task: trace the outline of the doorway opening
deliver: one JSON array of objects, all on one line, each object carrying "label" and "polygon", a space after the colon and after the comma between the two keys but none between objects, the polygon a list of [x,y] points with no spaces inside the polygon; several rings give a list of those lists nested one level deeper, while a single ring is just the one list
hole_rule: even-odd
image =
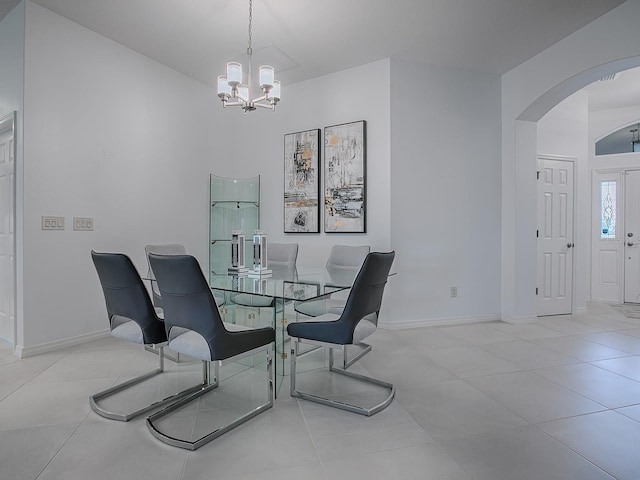
[{"label": "doorway opening", "polygon": [[8,342],[14,349],[16,335],[15,312],[16,278],[15,257],[15,173],[16,145],[15,141],[16,113],[0,118],[0,342]]}]

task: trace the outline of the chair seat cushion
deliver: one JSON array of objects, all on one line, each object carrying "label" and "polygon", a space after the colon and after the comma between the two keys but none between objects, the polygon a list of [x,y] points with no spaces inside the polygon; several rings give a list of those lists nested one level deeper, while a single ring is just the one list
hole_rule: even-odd
[{"label": "chair seat cushion", "polygon": [[[173,327],[170,332],[168,347],[174,351],[198,359],[208,361],[212,360],[209,346],[204,338],[199,334],[191,330],[179,327]],[[241,325],[223,322],[225,329],[232,332],[253,330],[253,328]]]},{"label": "chair seat cushion", "polygon": [[[353,334],[353,344],[360,342],[375,332],[377,327],[375,323],[369,320],[370,317],[365,317],[358,322]],[[315,322],[327,322],[339,320],[340,315],[336,314],[329,313],[313,318],[304,319],[296,323]],[[289,324],[292,326],[296,324]]]},{"label": "chair seat cushion", "polygon": [[122,321],[125,317],[119,317],[120,320],[112,321],[115,326],[111,331],[111,335],[117,338],[125,340],[133,343],[144,344],[143,333],[139,325],[134,320],[128,320]]}]

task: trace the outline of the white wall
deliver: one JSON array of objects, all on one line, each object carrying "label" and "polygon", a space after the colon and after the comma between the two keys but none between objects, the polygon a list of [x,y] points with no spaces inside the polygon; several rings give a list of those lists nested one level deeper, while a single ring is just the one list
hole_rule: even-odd
[{"label": "white wall", "polygon": [[[500,318],[500,77],[431,65],[424,65],[393,60],[391,75],[391,169],[391,219],[392,245],[398,252],[396,266],[398,273],[393,286],[394,323],[403,326]],[[458,287],[458,298],[450,298],[450,286]]]},{"label": "white wall", "polygon": [[[397,327],[428,323],[498,318],[499,310],[500,195],[499,152],[499,79],[493,76],[399,62],[384,60],[285,87],[277,112],[259,111],[246,115],[232,109],[222,110],[214,90],[27,1],[26,32],[25,128],[28,133],[25,151],[25,298],[23,354],[27,355],[102,333],[107,327],[102,296],[89,255],[90,249],[127,252],[143,274],[146,270],[143,248],[146,243],[181,242],[206,266],[208,237],[208,174],[232,177],[261,176],[261,226],[273,240],[300,243],[299,266],[323,264],[332,244],[369,244],[375,250],[396,249],[398,256],[383,308],[381,325]],[[283,136],[287,133],[359,120],[367,120],[367,234],[283,234]],[[68,228],[60,233],[40,230],[42,215],[65,216]],[[70,228],[73,216],[94,217],[94,232],[75,232]],[[391,81],[397,81],[396,91],[435,92],[418,101],[398,95],[391,102]],[[417,191],[426,196],[427,210],[416,201]],[[459,298],[449,299],[450,285],[458,286]]]},{"label": "white wall", "polygon": [[575,158],[574,179],[575,200],[574,207],[574,224],[575,228],[573,241],[575,245],[574,253],[573,300],[574,311],[586,311],[586,302],[589,295],[590,255],[590,237],[589,233],[590,217],[590,203],[589,146],[589,130],[588,93],[582,90],[569,97],[552,109],[537,122],[537,152],[541,155],[555,155]]},{"label": "white wall", "polygon": [[[391,223],[390,98],[390,61],[386,59],[307,81],[283,86],[283,97],[275,113],[260,110],[246,115],[227,107],[223,116],[228,123],[227,141],[216,146],[214,155],[231,160],[218,165],[214,173],[221,176],[234,177],[261,176],[261,228],[268,233],[270,241],[299,243],[299,251],[297,263],[300,268],[323,265],[333,244],[370,245],[373,251],[387,251],[391,249]],[[283,154],[284,134],[318,128],[323,131],[323,127],[366,119],[367,151],[366,165],[367,191],[367,234],[325,233],[323,226],[319,234],[283,234],[284,159]],[[393,322],[396,317],[391,296],[395,279],[390,282],[386,292],[380,323]],[[323,212],[321,208],[321,226],[323,224]],[[324,161],[323,151],[320,162]]]},{"label": "white wall", "polygon": [[[204,263],[208,258],[208,175],[230,159],[216,154],[219,125],[218,99],[212,89],[63,18],[36,4],[26,1],[24,200],[24,336],[19,346],[21,353],[27,355],[69,340],[86,338],[107,328],[103,297],[90,257],[90,249],[129,253],[142,274],[147,273],[143,248],[146,243],[181,242]],[[65,216],[66,231],[41,231],[42,215]],[[71,229],[73,216],[94,217],[94,232],[76,232]]]},{"label": "white wall", "polygon": [[[232,133],[228,141],[216,146],[215,155],[232,160],[217,166],[216,175],[248,177],[261,174],[261,228],[268,233],[270,241],[300,243],[298,265],[302,267],[323,265],[333,244],[370,245],[373,250],[388,250],[390,245],[390,143],[389,60],[383,60],[311,80],[283,86],[283,98],[274,113],[260,110],[246,115],[227,107],[223,115]],[[367,120],[367,234],[325,234],[322,227],[320,234],[284,234],[283,210],[284,168],[283,146],[285,134],[318,128],[323,131],[323,127],[360,120]],[[321,162],[325,158],[321,151]]]},{"label": "white wall", "polygon": [[640,20],[640,0],[630,0],[502,76],[502,240],[503,244],[502,267],[502,318],[509,321],[522,321],[535,319],[535,236],[536,212],[533,206],[535,195],[535,164],[536,132],[535,123],[551,108],[565,98],[598,78],[621,69],[640,65],[640,31],[637,27]]},{"label": "white wall", "polygon": [[[261,223],[273,241],[300,242],[300,266],[323,264],[332,244],[370,244],[374,250],[390,250],[390,215],[389,60],[382,61],[287,87],[277,112],[260,111],[247,115],[221,106],[214,90],[27,1],[26,5],[25,126],[26,130],[24,240],[25,260],[23,335],[18,354],[28,355],[73,342],[93,338],[107,329],[103,298],[89,255],[90,250],[128,252],[142,274],[147,271],[143,248],[146,243],[181,242],[205,265],[208,260],[209,174],[243,177],[261,175]],[[367,234],[283,234],[283,136],[287,133],[363,119],[367,120],[368,162]],[[41,231],[42,215],[65,216],[66,231]],[[75,215],[95,218],[94,232],[73,232],[72,219]]]},{"label": "white wall", "polygon": [[24,3],[20,3],[0,21],[0,118],[16,110],[22,111],[23,90],[22,92],[23,79],[24,35]]},{"label": "white wall", "polygon": [[[17,111],[16,140],[16,158],[15,167],[16,189],[15,193],[16,197],[15,239],[16,245],[15,257],[16,265],[16,295],[15,314],[18,319],[23,313],[23,291],[22,287],[23,273],[22,227],[23,191],[23,99],[24,57],[25,5],[23,1],[11,10],[0,22],[0,118],[14,111]],[[19,324],[15,333],[14,344],[21,343],[24,336],[23,325]]]}]

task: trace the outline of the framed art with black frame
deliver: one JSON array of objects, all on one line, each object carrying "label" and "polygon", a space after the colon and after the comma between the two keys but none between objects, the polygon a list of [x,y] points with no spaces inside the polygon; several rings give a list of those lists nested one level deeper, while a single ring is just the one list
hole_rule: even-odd
[{"label": "framed art with black frame", "polygon": [[324,132],[324,204],[325,208],[324,219],[324,229],[326,233],[366,233],[366,120],[325,127]]},{"label": "framed art with black frame", "polygon": [[284,233],[320,233],[320,128],[284,135]]}]

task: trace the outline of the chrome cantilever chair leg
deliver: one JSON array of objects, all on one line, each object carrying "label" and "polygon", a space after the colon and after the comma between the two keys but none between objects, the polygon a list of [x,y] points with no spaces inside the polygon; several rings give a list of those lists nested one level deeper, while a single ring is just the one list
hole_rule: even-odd
[{"label": "chrome cantilever chair leg", "polygon": [[114,386],[90,396],[90,405],[93,411],[99,415],[107,418],[126,422],[140,415],[178,400],[191,394],[199,388],[199,386],[190,388],[177,393],[132,412],[128,413],[118,413],[107,409],[99,405],[98,401],[111,396],[132,386],[138,384],[163,372],[164,372],[164,348],[165,344],[154,346],[158,348],[159,358],[159,366],[154,370]]},{"label": "chrome cantilever chair leg", "polygon": [[[343,348],[342,363],[342,368],[346,370],[366,354],[372,350],[372,346],[364,342],[354,342],[353,345],[360,347],[361,351],[354,356],[353,358],[349,359],[348,356],[348,345]],[[313,347],[303,352],[299,352],[297,356],[299,357],[311,353],[322,347],[317,346],[313,346]],[[290,337],[284,340],[286,342],[290,341]]]},{"label": "chrome cantilever chair leg", "polygon": [[[348,368],[361,358],[366,354],[372,350],[372,346],[364,342],[354,342],[354,344],[362,349],[361,351],[352,358],[348,360],[347,349],[345,345],[343,348],[343,364],[342,368],[346,370]],[[332,352],[332,350],[329,351]],[[332,353],[329,354],[332,355]]]},{"label": "chrome cantilever chair leg", "polygon": [[221,361],[208,362],[203,360],[204,369],[207,370],[207,364],[213,363],[215,369],[214,382],[195,387],[197,391],[182,399],[147,417],[146,423],[152,434],[161,441],[173,446],[190,450],[195,450],[268,409],[274,405],[274,388],[271,351],[274,347],[273,343],[266,348],[266,355],[268,386],[267,390],[268,400],[264,403],[227,424],[213,431],[194,441],[176,438],[160,430],[157,422],[172,412],[200,397],[219,385],[219,367],[231,362],[250,356],[265,350],[263,346]]},{"label": "chrome cantilever chair leg", "polygon": [[[360,414],[370,416],[382,410],[391,403],[395,394],[395,389],[394,385],[384,381],[351,372],[345,369],[337,368],[333,365],[333,349],[342,349],[342,358],[346,360],[345,350],[347,345],[340,345],[305,339],[292,338],[291,354],[290,361],[290,396],[304,399],[325,405]],[[384,387],[389,390],[388,396],[380,403],[370,408],[354,405],[313,394],[300,391],[296,389],[296,362],[300,343],[304,343],[327,348],[329,349],[329,370],[334,373],[350,377],[360,381]]]}]

